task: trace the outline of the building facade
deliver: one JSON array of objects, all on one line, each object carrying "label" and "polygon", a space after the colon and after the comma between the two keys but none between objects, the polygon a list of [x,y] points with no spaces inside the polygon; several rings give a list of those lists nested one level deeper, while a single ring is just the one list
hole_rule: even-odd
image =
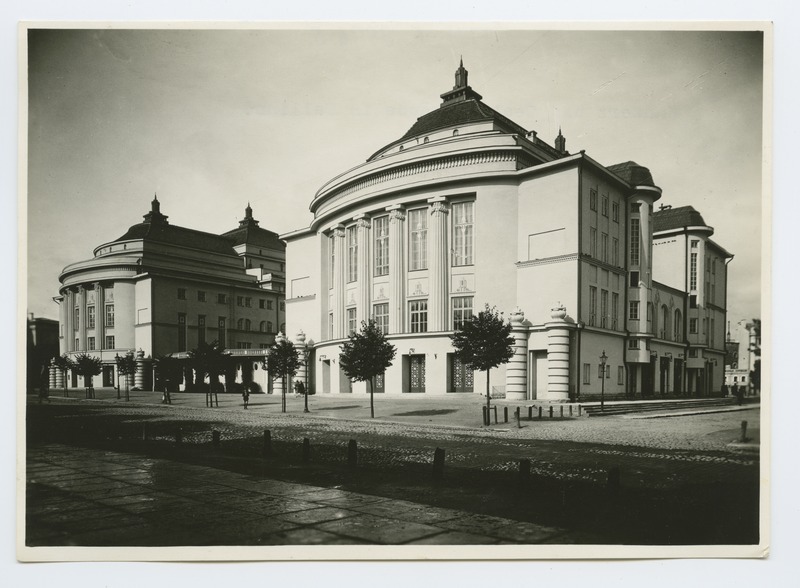
[{"label": "building facade", "polygon": [[[257,363],[285,324],[284,284],[285,280],[285,245],[276,234],[260,227],[248,205],[239,227],[220,235],[198,231],[170,224],[156,197],[141,223],[132,226],[119,238],[95,247],[93,258],[68,265],[60,274],[59,309],[59,352],[73,356],[84,352],[101,358],[104,372],[93,381],[94,386],[116,386],[116,357],[134,350],[141,358],[136,385],[148,390],[153,384],[149,360],[165,356],[185,358],[187,353],[202,343],[220,342],[230,354],[239,358],[236,368],[236,381],[255,381],[266,389],[270,382]],[[72,373],[71,386],[83,385]]]},{"label": "building facade", "polygon": [[[653,209],[661,194],[648,169],[633,162],[604,167],[582,151],[572,155],[560,130],[552,146],[485,104],[468,83],[468,74],[462,63],[456,71],[454,89],[444,93],[439,108],[420,117],[404,135],[377,151],[368,160],[322,185],[309,206],[314,218],[309,227],[280,236],[287,242],[287,320],[289,333],[303,333],[311,349],[310,383],[318,394],[366,391],[365,383],[351,383],[337,367],[341,343],[363,320],[374,317],[398,351],[395,362],[377,382],[376,391],[391,394],[479,393],[485,389],[485,373],[468,371],[456,358],[448,336],[485,303],[498,308],[512,324],[515,343],[513,360],[491,373],[492,393],[512,399],[563,401],[600,395],[641,398],[664,394],[708,393],[722,385],[723,362],[712,363],[717,345],[724,356],[724,337],[704,339],[686,328],[693,318],[701,319],[700,308],[689,307],[690,296],[698,296],[710,329],[723,328],[725,289],[719,286],[708,305],[704,289],[688,290],[684,284],[686,256],[670,261],[668,271],[682,274],[654,280],[654,243],[672,234],[659,224],[668,214]],[[726,254],[703,235],[698,237],[707,256]],[[725,280],[725,264],[718,264],[715,285]],[[679,256],[677,247],[662,247],[656,253]]]}]

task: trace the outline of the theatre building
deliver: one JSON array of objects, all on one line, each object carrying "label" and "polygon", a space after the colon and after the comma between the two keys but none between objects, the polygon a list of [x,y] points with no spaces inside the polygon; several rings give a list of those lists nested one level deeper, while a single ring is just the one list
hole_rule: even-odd
[{"label": "theatre building", "polygon": [[[229,375],[228,382],[254,381],[266,389],[270,383],[258,362],[284,325],[285,245],[275,233],[260,227],[248,205],[238,227],[219,235],[173,225],[161,211],[157,197],[142,222],[132,226],[121,237],[95,247],[92,258],[68,265],[60,274],[59,307],[59,352],[73,356],[85,352],[99,357],[103,363],[103,374],[94,378],[94,386],[117,386],[116,357],[132,350],[139,355],[140,367],[136,375],[136,386],[146,389],[152,388],[151,359],[167,356],[186,358],[188,352],[204,342],[219,341],[237,361],[235,373]],[[82,387],[83,383],[74,372],[68,385]],[[56,372],[51,375],[51,380],[62,377]],[[59,388],[64,382],[52,382]]]},{"label": "theatre building", "polygon": [[[492,392],[509,398],[561,401],[599,396],[602,387],[608,396],[644,398],[664,394],[708,393],[721,387],[723,338],[713,334],[724,326],[726,252],[709,240],[709,226],[690,224],[685,232],[667,211],[653,211],[662,194],[648,169],[631,161],[605,167],[583,152],[570,153],[560,130],[552,145],[487,105],[470,85],[463,64],[456,70],[454,88],[442,94],[440,107],[420,117],[403,136],[385,145],[364,162],[323,184],[310,203],[313,220],[309,226],[280,236],[287,242],[287,328],[290,336],[302,332],[311,350],[309,378],[318,394],[365,393],[365,383],[351,383],[337,365],[341,344],[363,319],[374,318],[398,350],[395,362],[378,381],[376,391],[391,394],[481,393],[485,388],[485,373],[469,371],[457,361],[448,335],[486,304],[497,307],[512,324],[515,343],[512,361],[491,373]],[[654,264],[664,257],[666,275],[655,282]],[[687,239],[688,250],[668,242],[676,231]],[[696,239],[697,267],[690,252]]]}]

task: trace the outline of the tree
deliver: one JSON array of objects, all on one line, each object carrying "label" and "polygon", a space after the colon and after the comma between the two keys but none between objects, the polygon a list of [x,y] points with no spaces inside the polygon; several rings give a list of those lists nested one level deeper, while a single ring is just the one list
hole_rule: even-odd
[{"label": "tree", "polygon": [[266,368],[273,379],[283,377],[282,396],[282,412],[286,412],[286,396],[289,379],[295,376],[300,365],[300,358],[299,353],[293,344],[285,338],[281,338],[269,350],[264,362]]},{"label": "tree", "polygon": [[189,352],[190,364],[196,373],[196,380],[203,382],[207,375],[209,378],[209,386],[206,391],[207,395],[207,404],[211,404],[212,395],[216,394],[219,387],[219,376],[225,373],[230,361],[230,356],[226,354],[223,347],[219,342],[215,340],[211,344],[203,342],[195,349]]},{"label": "tree", "polygon": [[74,363],[69,357],[66,353],[60,356],[55,356],[53,359],[54,366],[61,371],[63,376],[64,390],[64,396],[68,398],[67,379],[67,374],[68,370],[74,369]]},{"label": "tree", "polygon": [[183,377],[183,361],[168,355],[159,357],[155,359],[156,386],[164,393],[164,401],[171,404],[170,392],[177,391],[179,384]]},{"label": "tree", "polygon": [[504,321],[500,312],[486,304],[484,310],[464,321],[461,327],[450,336],[452,344],[456,351],[456,357],[469,369],[486,371],[487,375],[486,389],[487,409],[490,408],[490,370],[508,362],[513,355],[514,338],[510,336],[511,330],[511,324]]},{"label": "tree", "polygon": [[75,357],[74,364],[74,369],[78,375],[83,376],[86,390],[87,398],[93,397],[92,376],[99,375],[102,371],[102,362],[100,358],[84,353],[80,353]]},{"label": "tree", "polygon": [[136,374],[137,366],[133,350],[129,352],[122,356],[116,355],[116,361],[117,369],[119,375],[125,376],[126,388],[126,401],[129,401],[129,392],[130,385],[128,376]]},{"label": "tree", "polygon": [[374,382],[375,377],[385,372],[387,368],[391,366],[396,353],[396,347],[386,340],[385,336],[374,320],[370,319],[369,321],[362,321],[359,333],[351,333],[347,342],[342,345],[339,358],[340,367],[350,380],[365,381],[369,384],[371,418],[374,418],[374,404],[373,400]]}]

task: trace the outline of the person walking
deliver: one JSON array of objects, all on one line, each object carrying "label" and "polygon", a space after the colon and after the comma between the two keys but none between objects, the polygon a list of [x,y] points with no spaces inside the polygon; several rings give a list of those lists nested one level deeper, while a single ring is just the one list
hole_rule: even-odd
[{"label": "person walking", "polygon": [[243,384],[242,398],[243,396],[244,409],[248,409],[250,390],[249,392],[249,387],[246,383],[244,386]]}]

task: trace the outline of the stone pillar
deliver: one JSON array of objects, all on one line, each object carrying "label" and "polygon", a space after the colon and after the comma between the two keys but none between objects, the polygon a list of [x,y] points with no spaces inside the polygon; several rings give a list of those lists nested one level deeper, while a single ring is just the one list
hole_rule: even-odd
[{"label": "stone pillar", "polygon": [[405,263],[405,212],[398,206],[391,206],[389,210],[389,252],[390,258],[389,269],[390,293],[389,333],[402,333],[405,329],[404,317],[405,313],[405,286],[406,280]]},{"label": "stone pillar", "polygon": [[305,333],[302,330],[296,335],[294,345],[299,354],[301,362],[296,375],[297,381],[301,381],[308,391],[308,367],[306,361],[307,360],[306,337]]},{"label": "stone pillar", "polygon": [[[282,395],[284,388],[284,380],[282,374],[272,380],[274,381],[273,392],[279,396]],[[286,339],[282,332],[278,332],[275,338],[275,345]],[[272,377],[273,373],[268,376]]]},{"label": "stone pillar", "polygon": [[509,315],[512,327],[512,335],[514,339],[514,353],[506,369],[506,399],[511,400],[527,400],[527,366],[528,344],[528,331],[524,323],[524,312],[518,308]]},{"label": "stone pillar", "polygon": [[334,338],[340,338],[344,336],[345,275],[344,275],[347,252],[345,244],[345,232],[343,226],[340,225],[334,228],[333,236],[334,256],[334,283],[333,310]]},{"label": "stone pillar", "polygon": [[565,319],[566,315],[566,309],[562,304],[552,309],[551,316],[552,320],[545,324],[548,337],[548,385],[544,399],[549,401],[562,402],[568,401],[569,397],[570,335],[568,325]]},{"label": "stone pillar", "polygon": [[51,390],[57,387],[57,374],[59,371],[55,365],[54,359],[50,361],[48,372],[48,385]]},{"label": "stone pillar", "polygon": [[[371,290],[370,238],[371,233],[370,228],[370,221],[362,215],[356,218],[357,222],[357,229],[358,251],[357,261],[358,265],[358,284],[357,317],[357,321],[368,320],[371,315],[371,301],[372,297]],[[357,330],[361,327],[357,324]]]},{"label": "stone pillar", "polygon": [[443,198],[429,199],[431,220],[428,230],[428,265],[429,273],[428,331],[443,331],[448,330],[448,284],[449,266],[448,262],[449,254],[447,234],[447,219],[448,207]]},{"label": "stone pillar", "polygon": [[87,291],[83,286],[79,286],[78,291],[79,320],[78,329],[79,349],[77,350],[84,351],[87,349],[86,338],[86,307]]},{"label": "stone pillar", "polygon": [[66,353],[74,350],[74,341],[75,335],[73,322],[74,318],[75,296],[72,290],[66,289],[64,295],[65,314],[64,329],[65,346],[64,349]]},{"label": "stone pillar", "polygon": [[151,360],[145,357],[143,349],[139,349],[136,353],[136,359],[135,357],[137,368],[134,380],[134,386],[140,390],[143,390],[151,388],[149,380],[151,373]]},{"label": "stone pillar", "polygon": [[97,282],[94,284],[95,296],[95,346],[98,351],[104,348],[105,322],[105,313],[104,292],[101,283]]}]

